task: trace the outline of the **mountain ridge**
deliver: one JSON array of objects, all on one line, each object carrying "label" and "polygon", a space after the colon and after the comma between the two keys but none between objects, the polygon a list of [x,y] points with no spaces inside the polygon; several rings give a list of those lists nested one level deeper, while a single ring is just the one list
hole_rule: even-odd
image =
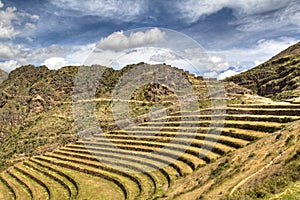
[{"label": "mountain ridge", "polygon": [[249,70],[225,79],[225,81],[233,82],[241,86],[245,87],[262,96],[267,97],[274,99],[280,100],[296,98],[300,96],[300,41],[285,50],[274,56],[267,61]]}]

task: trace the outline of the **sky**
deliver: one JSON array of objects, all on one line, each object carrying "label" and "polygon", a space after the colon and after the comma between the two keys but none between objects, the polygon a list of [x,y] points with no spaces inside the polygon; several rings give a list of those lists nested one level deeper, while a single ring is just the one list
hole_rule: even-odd
[{"label": "sky", "polygon": [[33,64],[37,66],[45,65],[52,69],[57,69],[63,66],[70,65],[99,64],[115,68],[120,68],[127,64],[135,63],[142,61],[149,63],[165,63],[185,69],[193,73],[207,77],[217,77],[221,79],[249,69],[265,61],[300,40],[300,0],[184,0],[167,0],[163,1],[155,0],[129,0],[125,1],[115,0],[87,0],[83,1],[71,0],[0,0],[0,69],[9,72],[22,65]]}]

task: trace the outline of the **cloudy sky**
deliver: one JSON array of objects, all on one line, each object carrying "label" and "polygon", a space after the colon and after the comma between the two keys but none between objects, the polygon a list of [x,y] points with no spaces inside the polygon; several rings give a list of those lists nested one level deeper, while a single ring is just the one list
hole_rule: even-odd
[{"label": "cloudy sky", "polygon": [[[0,68],[8,72],[24,64],[46,65],[50,68],[55,69],[65,65],[97,64],[95,62],[117,68],[133,62],[143,61],[153,63],[166,63],[187,69],[193,73],[206,76],[223,78],[253,67],[300,40],[300,0],[188,0],[184,1],[176,0],[165,1],[151,0],[129,0],[125,1],[113,0],[87,0],[83,1],[71,0],[0,0]],[[184,63],[189,62],[197,66],[204,63],[201,56],[204,51],[209,58],[211,63],[194,70]],[[153,27],[151,28],[139,29],[145,27]]]}]

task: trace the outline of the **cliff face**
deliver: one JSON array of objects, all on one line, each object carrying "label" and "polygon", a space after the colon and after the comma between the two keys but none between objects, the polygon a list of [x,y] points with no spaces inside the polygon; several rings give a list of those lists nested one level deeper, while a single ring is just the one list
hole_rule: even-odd
[{"label": "cliff face", "polygon": [[300,96],[300,41],[298,43],[290,47],[272,58],[266,62],[254,68],[240,74],[227,78],[226,81],[231,81],[239,85],[250,89],[255,92],[259,95],[276,99],[288,99],[298,97]]}]

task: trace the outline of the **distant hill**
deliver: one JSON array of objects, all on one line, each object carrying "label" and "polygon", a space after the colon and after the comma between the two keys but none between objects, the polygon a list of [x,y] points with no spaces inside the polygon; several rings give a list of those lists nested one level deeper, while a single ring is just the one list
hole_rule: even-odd
[{"label": "distant hill", "polygon": [[288,99],[295,98],[300,96],[300,41],[298,43],[288,48],[264,63],[247,71],[231,77],[227,78],[226,81],[231,81],[239,85],[250,89],[259,95],[270,98],[279,100],[284,99]]},{"label": "distant hill", "polygon": [[0,70],[0,83],[1,83],[7,79],[8,75],[8,73],[1,69]]}]

